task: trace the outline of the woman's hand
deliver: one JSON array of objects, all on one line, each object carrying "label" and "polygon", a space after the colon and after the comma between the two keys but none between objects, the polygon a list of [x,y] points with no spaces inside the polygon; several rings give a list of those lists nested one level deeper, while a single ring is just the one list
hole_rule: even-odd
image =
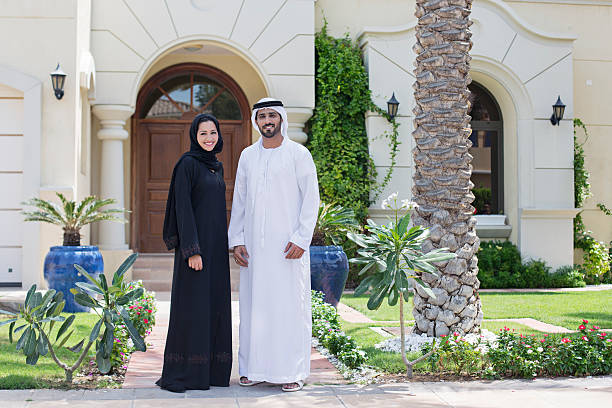
[{"label": "woman's hand", "polygon": [[197,271],[199,271],[203,269],[203,263],[201,255],[193,255],[188,259],[188,263],[189,267]]}]

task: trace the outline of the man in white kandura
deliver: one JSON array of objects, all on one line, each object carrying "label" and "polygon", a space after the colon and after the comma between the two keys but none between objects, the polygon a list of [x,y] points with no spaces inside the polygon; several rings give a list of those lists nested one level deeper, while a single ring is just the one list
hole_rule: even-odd
[{"label": "man in white kandura", "polygon": [[252,123],[262,136],[260,140],[245,149],[240,156],[235,183],[229,232],[229,247],[234,249],[234,258],[240,266],[240,294],[239,365],[240,385],[248,386],[263,382],[283,384],[282,391],[299,391],[310,372],[311,327],[311,310],[309,248],[318,213],[319,197],[316,170],[311,154],[304,146],[290,140],[287,135],[288,124],[286,112],[281,101],[265,97],[253,106]]}]

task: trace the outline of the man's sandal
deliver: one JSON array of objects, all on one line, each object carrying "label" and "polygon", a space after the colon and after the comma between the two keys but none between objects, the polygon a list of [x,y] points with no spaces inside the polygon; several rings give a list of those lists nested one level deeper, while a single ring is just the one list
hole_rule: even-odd
[{"label": "man's sandal", "polygon": [[[298,381],[290,383],[283,384],[281,388],[283,392],[294,392],[299,391],[303,389],[304,381],[300,380],[298,380]],[[293,388],[288,388],[289,385],[292,385],[295,384],[298,386]]]},{"label": "man's sandal", "polygon": [[253,386],[262,383],[262,381],[254,381],[247,379],[249,378],[245,376],[241,376],[239,380],[239,385],[242,386],[248,387],[249,386]]}]

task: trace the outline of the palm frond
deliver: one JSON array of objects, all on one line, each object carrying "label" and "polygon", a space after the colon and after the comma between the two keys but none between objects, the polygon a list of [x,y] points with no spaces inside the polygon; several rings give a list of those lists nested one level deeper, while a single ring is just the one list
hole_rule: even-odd
[{"label": "palm frond", "polygon": [[83,210],[92,202],[96,200],[96,196],[89,196],[85,198],[79,203],[79,204],[76,209],[75,216],[75,218],[79,219],[82,215],[83,214]]}]

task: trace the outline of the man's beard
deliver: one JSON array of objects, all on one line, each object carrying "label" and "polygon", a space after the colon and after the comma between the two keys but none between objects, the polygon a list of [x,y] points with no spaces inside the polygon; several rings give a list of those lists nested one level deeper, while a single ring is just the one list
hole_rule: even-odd
[{"label": "man's beard", "polygon": [[280,131],[280,126],[278,126],[272,125],[274,126],[272,129],[268,130],[264,130],[265,125],[264,127],[260,127],[259,130],[263,137],[268,138],[272,138],[276,136]]}]

